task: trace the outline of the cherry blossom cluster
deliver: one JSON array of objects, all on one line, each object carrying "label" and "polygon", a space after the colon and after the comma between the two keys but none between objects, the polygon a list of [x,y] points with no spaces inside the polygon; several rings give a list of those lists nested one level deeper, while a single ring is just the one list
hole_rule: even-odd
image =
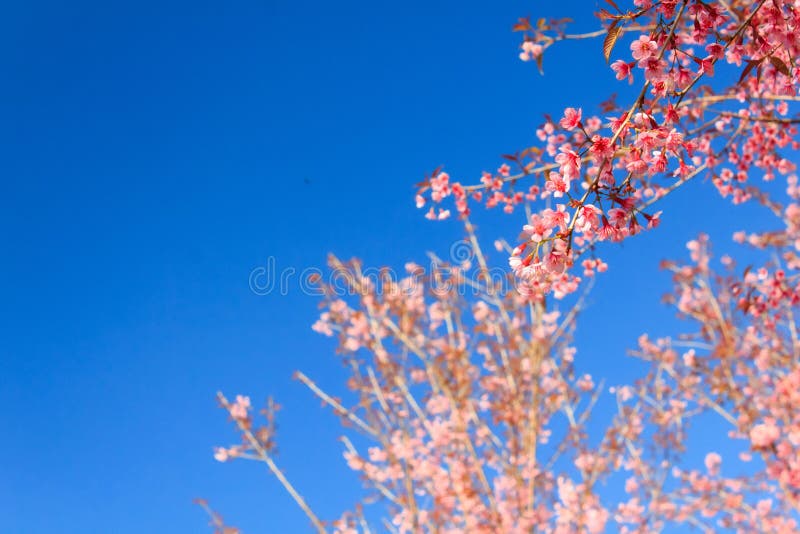
[{"label": "cherry blossom cluster", "polygon": [[[215,449],[216,460],[247,459],[265,463],[318,532],[545,533],[651,533],[689,527],[705,531],[798,533],[800,524],[800,342],[796,317],[800,308],[800,190],[791,151],[799,148],[791,104],[797,101],[800,5],[788,0],[751,1],[635,0],[627,12],[609,0],[600,13],[603,29],[585,34],[567,34],[568,21],[520,21],[515,28],[525,34],[519,58],[543,66],[550,47],[562,40],[600,37],[613,75],[623,83],[640,82],[638,98],[622,108],[612,100],[601,104],[602,118],[572,106],[536,129],[537,145],[505,157],[505,163],[473,185],[460,184],[439,168],[422,183],[415,202],[432,219],[447,219],[453,211],[464,220],[472,260],[426,272],[413,262],[406,265],[407,278],[373,281],[356,261],[330,260],[330,268],[350,286],[347,295],[320,281],[325,302],[313,330],[336,340],[338,355],[350,373],[345,388],[333,396],[302,372],[295,377],[339,417],[347,433],[342,438],[345,463],[364,482],[364,498],[334,521],[322,521],[276,465],[274,403],[256,415],[248,397],[218,398],[242,437],[238,444]],[[771,221],[766,230],[745,227],[731,237],[749,250],[750,264],[740,267],[732,256],[713,257],[709,238],[701,233],[687,244],[689,261],[662,263],[672,276],[674,289],[666,298],[685,326],[674,336],[642,334],[634,354],[642,370],[637,381],[607,387],[596,377],[580,372],[573,335],[584,299],[557,300],[577,291],[584,280],[609,268],[598,255],[600,241],[619,242],[659,225],[658,201],[702,173],[720,194],[735,203],[757,202]],[[476,202],[511,213],[524,204],[530,211],[513,245],[495,244],[508,251],[511,283],[493,278],[468,215]],[[727,444],[707,443],[689,450],[691,430],[713,427]],[[605,418],[594,409],[600,402],[614,406]]]},{"label": "cherry blossom cluster", "polygon": [[[664,266],[674,273],[675,289],[671,300],[684,318],[697,326],[697,332],[681,335],[679,340],[664,338],[653,341],[644,335],[640,340],[638,356],[652,363],[651,372],[637,383],[624,417],[653,422],[657,427],[650,440],[675,456],[665,463],[638,454],[625,468],[634,475],[625,487],[631,498],[620,506],[620,517],[630,524],[641,525],[646,513],[641,503],[650,502],[658,495],[658,517],[646,519],[654,529],[670,522],[687,522],[713,530],[726,529],[737,532],[796,532],[800,527],[798,509],[800,502],[800,421],[796,408],[800,371],[800,352],[794,315],[800,303],[800,284],[779,265],[767,265],[738,274],[731,257],[720,258],[727,275],[716,274],[712,268],[707,236],[688,243],[693,263],[686,266],[668,262]],[[695,419],[707,424],[710,417],[719,419],[730,440],[725,449],[740,449],[727,460],[714,450],[705,453],[705,472],[679,468],[676,453],[683,453],[690,424]]]},{"label": "cherry blossom cluster", "polygon": [[[800,349],[794,316],[800,306],[800,275],[771,260],[759,267],[741,270],[728,255],[720,259],[722,274],[715,273],[708,238],[704,234],[687,244],[691,263],[663,263],[673,273],[675,290],[668,299],[687,323],[686,332],[674,338],[641,337],[636,355],[651,368],[636,383],[608,388],[589,375],[577,373],[571,336],[580,305],[561,312],[510,289],[499,293],[488,278],[479,299],[466,300],[455,285],[444,286],[433,279],[443,272],[462,284],[476,284],[463,265],[421,276],[417,264],[406,265],[409,277],[393,283],[408,290],[380,292],[355,261],[343,263],[334,258],[330,266],[351,284],[355,298],[341,299],[335,286],[322,286],[329,296],[314,330],[338,340],[339,355],[352,372],[343,396],[330,396],[302,372],[296,376],[356,435],[343,438],[346,464],[361,477],[367,491],[365,501],[333,522],[321,522],[292,486],[288,487],[320,532],[369,532],[370,502],[378,501],[389,525],[399,532],[604,532],[610,529],[628,533],[661,531],[683,524],[706,530],[797,532],[800,501]],[[243,434],[242,444],[216,451],[217,459],[244,458],[265,462],[285,480],[273,460],[273,432],[255,430],[249,398],[238,396],[234,402],[220,401]],[[715,418],[729,436],[728,457],[713,449],[701,451],[703,469],[682,465],[693,420],[708,426],[710,418]],[[595,404],[607,390],[617,402],[617,413],[599,440],[588,429]],[[608,489],[610,484],[621,484],[618,494]],[[478,249],[479,270],[485,268]]]},{"label": "cherry blossom cluster", "polygon": [[[769,182],[779,175],[794,177],[795,166],[787,159],[786,150],[798,149],[796,118],[789,116],[791,102],[798,100],[796,58],[800,52],[800,17],[793,1],[760,2],[636,1],[632,11],[623,12],[613,2],[599,13],[606,29],[585,34],[567,34],[565,20],[532,22],[523,20],[514,28],[525,33],[520,59],[541,62],[547,48],[562,40],[604,36],[604,52],[609,60],[618,42],[629,40],[630,59],[617,59],[609,66],[619,81],[641,80],[640,96],[624,107],[611,100],[600,105],[604,116],[585,117],[581,108],[567,107],[558,119],[549,119],[536,131],[539,144],[512,155],[495,173],[484,172],[478,184],[464,186],[439,169],[421,184],[416,199],[418,207],[428,206],[427,218],[442,220],[451,216],[449,208],[437,207],[452,196],[457,214],[468,217],[471,202],[484,202],[487,207],[501,206],[507,214],[523,203],[537,210],[523,229],[522,242],[511,252],[510,266],[523,282],[519,287],[528,297],[539,298],[551,292],[561,296],[578,288],[578,276],[570,271],[579,256],[603,241],[620,241],[658,225],[660,212],[648,209],[664,196],[700,174],[708,175],[720,193],[738,203],[754,200],[770,202],[753,182],[753,174]],[[565,213],[564,219],[552,220],[551,212]],[[546,235],[528,230],[539,227]],[[733,85],[719,79],[737,80]]]}]

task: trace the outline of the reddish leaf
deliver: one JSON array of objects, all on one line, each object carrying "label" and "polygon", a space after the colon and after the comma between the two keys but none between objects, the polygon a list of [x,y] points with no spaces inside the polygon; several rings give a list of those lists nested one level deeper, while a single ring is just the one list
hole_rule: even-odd
[{"label": "reddish leaf", "polygon": [[739,79],[738,83],[740,84],[750,73],[753,69],[761,63],[763,60],[749,60]]},{"label": "reddish leaf", "polygon": [[516,24],[512,27],[512,31],[528,31],[533,29],[530,23],[530,19],[526,17],[524,18],[520,18]]},{"label": "reddish leaf", "polygon": [[790,70],[787,66],[782,60],[772,55],[769,59],[773,66],[781,73],[787,76],[791,76]]},{"label": "reddish leaf", "polygon": [[611,19],[615,19],[615,20],[619,18],[619,15],[614,14],[610,13],[607,9],[601,8],[596,14],[595,12],[595,16],[601,20]]},{"label": "reddish leaf", "polygon": [[600,103],[599,107],[600,107],[601,111],[606,112],[610,112],[615,109],[616,109],[617,105],[615,99],[616,101],[617,94],[613,93],[608,99]]},{"label": "reddish leaf", "polygon": [[610,61],[610,56],[613,49],[618,38],[621,33],[622,29],[619,25],[619,21],[615,19],[611,24],[608,29],[608,31],[603,43],[603,53],[607,63]]}]

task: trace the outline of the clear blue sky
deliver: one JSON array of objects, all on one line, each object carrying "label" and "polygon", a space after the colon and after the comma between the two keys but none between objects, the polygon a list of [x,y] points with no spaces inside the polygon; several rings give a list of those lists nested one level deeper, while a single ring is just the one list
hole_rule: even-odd
[{"label": "clear blue sky", "polygon": [[[214,391],[243,392],[259,401],[271,393],[282,403],[280,464],[323,517],[330,518],[354,502],[358,483],[343,466],[337,421],[289,377],[300,368],[334,392],[344,375],[329,340],[311,333],[317,302],[293,285],[288,295],[257,296],[248,287],[248,274],[272,256],[279,268],[322,265],[328,252],[364,258],[367,265],[401,265],[431,250],[444,254],[460,233],[457,223],[430,224],[413,206],[413,183],[441,163],[457,178],[473,178],[499,164],[499,154],[531,144],[542,114],[579,104],[587,111],[613,89],[613,75],[604,65],[597,42],[566,44],[545,59],[546,76],[516,59],[518,39],[509,29],[519,15],[571,15],[587,30],[594,1],[550,2],[420,2],[194,1],[76,2],[31,1],[6,4],[0,24],[0,200],[0,315],[0,531],[6,533],[207,532],[205,516],[190,500],[202,495],[247,533],[304,531],[306,520],[259,465],[247,463],[220,464],[211,459],[212,446],[236,439],[223,413],[215,407]],[[717,240],[727,238],[750,207],[735,211],[698,183],[693,192],[674,195],[659,235],[637,238],[608,254],[611,270],[599,280],[579,338],[580,367],[620,383],[631,376],[625,352],[644,329],[668,334],[672,311],[657,304],[669,281],[656,267],[660,258],[684,256],[683,243],[698,231],[697,214],[715,222],[708,228]],[[520,221],[478,216],[484,238],[492,240]]]}]

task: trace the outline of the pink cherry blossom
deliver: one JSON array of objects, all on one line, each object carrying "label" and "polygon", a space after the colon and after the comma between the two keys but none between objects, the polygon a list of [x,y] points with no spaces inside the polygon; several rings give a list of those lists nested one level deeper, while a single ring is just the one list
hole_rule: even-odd
[{"label": "pink cherry blossom", "polygon": [[[505,155],[496,171],[455,178],[438,168],[421,182],[414,201],[430,220],[459,219],[469,246],[468,258],[437,259],[432,270],[411,263],[400,277],[387,267],[371,278],[359,260],[330,259],[331,271],[342,284],[319,281],[323,303],[314,330],[331,338],[348,378],[334,396],[303,373],[295,375],[345,426],[343,460],[366,488],[363,501],[331,523],[324,523],[279,468],[275,451],[274,404],[256,413],[247,397],[219,398],[240,434],[241,443],[213,450],[216,460],[245,459],[259,461],[278,479],[318,532],[363,532],[375,516],[399,532],[523,533],[720,531],[789,533],[799,531],[800,475],[800,354],[796,324],[800,311],[800,187],[793,158],[799,148],[800,14],[795,1],[694,1],[633,0],[619,9],[602,8],[599,32],[577,33],[566,19],[521,19],[514,29],[523,33],[520,58],[545,69],[543,58],[563,41],[601,36],[606,45],[629,43],[633,61],[615,60],[610,66],[618,81],[638,84],[625,98],[595,98],[590,72],[574,61],[568,82],[587,89],[584,107],[557,108],[531,126],[532,140]],[[673,288],[664,298],[678,321],[658,322],[635,343],[628,384],[611,371],[601,377],[606,361],[587,361],[581,349],[587,342],[609,353],[608,333],[645,319],[623,305],[630,291],[624,280],[650,276],[635,262],[624,261],[640,245],[618,246],[648,231],[654,237],[640,246],[661,247],[656,237],[676,226],[659,223],[664,219],[696,228],[681,261],[663,261]],[[601,318],[590,339],[574,334],[580,321],[592,319],[591,284],[602,285],[609,269],[624,281],[611,297],[617,313]],[[481,221],[481,234],[497,240],[491,254],[484,252],[470,216],[476,203],[514,217],[513,230]],[[706,187],[732,205],[729,210],[674,211],[674,206]],[[732,221],[739,227],[717,262],[705,229]],[[693,433],[707,425],[714,435],[719,452],[708,452]],[[746,203],[768,220],[751,221],[737,205]],[[614,412],[595,414],[594,407],[605,404]],[[683,196],[663,201],[680,188]]]},{"label": "pink cherry blossom", "polygon": [[582,110],[573,108],[566,108],[564,112],[564,116],[559,123],[561,127],[567,130],[572,130],[579,127],[582,115]]},{"label": "pink cherry blossom", "polygon": [[780,431],[777,426],[771,423],[755,425],[750,432],[750,439],[754,448],[761,449],[771,446],[780,436]]}]

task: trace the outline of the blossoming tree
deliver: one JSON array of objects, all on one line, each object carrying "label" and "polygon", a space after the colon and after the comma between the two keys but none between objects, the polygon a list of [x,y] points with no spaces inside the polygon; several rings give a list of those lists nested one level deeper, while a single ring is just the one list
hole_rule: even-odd
[{"label": "blossoming tree", "polygon": [[[358,262],[330,259],[339,284],[323,284],[325,309],[313,329],[339,340],[339,353],[350,370],[346,402],[320,388],[302,372],[295,376],[341,418],[349,436],[343,438],[345,460],[365,485],[365,504],[332,521],[322,521],[281,471],[275,459],[274,405],[256,416],[247,397],[218,398],[241,433],[241,442],[215,450],[217,460],[250,459],[265,463],[320,532],[653,532],[687,526],[703,531],[800,532],[800,344],[795,316],[800,298],[800,188],[790,154],[799,147],[793,104],[799,100],[800,4],[797,0],[635,0],[627,7],[605,0],[596,33],[569,34],[569,20],[521,20],[513,28],[522,34],[520,58],[542,67],[549,48],[564,40],[594,38],[620,83],[638,84],[637,97],[623,105],[608,100],[595,116],[571,106],[536,130],[540,143],[508,157],[495,173],[485,172],[474,183],[457,181],[439,169],[420,185],[415,203],[432,219],[461,218],[466,231],[470,260],[436,261],[432,271],[410,263],[405,277],[366,276]],[[720,194],[734,203],[755,202],[774,217],[770,232],[739,231],[733,239],[758,251],[761,263],[743,269],[724,255],[715,271],[706,235],[689,242],[690,263],[664,263],[674,276],[672,302],[685,322],[685,331],[671,339],[639,338],[637,353],[649,370],[632,384],[613,389],[618,411],[601,436],[593,435],[587,425],[603,387],[589,375],[575,376],[572,337],[587,281],[606,270],[603,249],[645,231],[658,232],[660,200],[699,176],[707,177]],[[505,277],[489,267],[468,215],[478,204],[526,215],[518,237],[494,244],[510,258]],[[692,420],[716,416],[727,428],[729,458],[711,450],[693,451],[705,458],[705,469],[684,467],[686,434]],[[216,514],[213,522],[221,532],[226,528]]]}]

